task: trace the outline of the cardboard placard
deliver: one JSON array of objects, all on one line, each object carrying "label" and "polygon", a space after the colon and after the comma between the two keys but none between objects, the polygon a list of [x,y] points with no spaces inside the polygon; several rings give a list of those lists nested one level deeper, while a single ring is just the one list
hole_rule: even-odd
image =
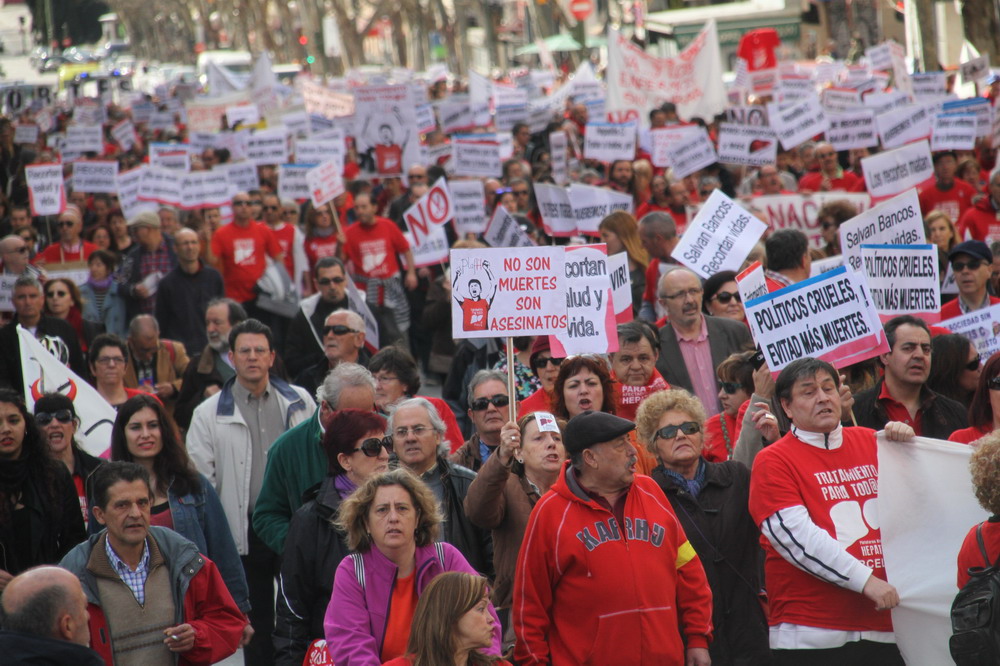
[{"label": "cardboard placard", "polygon": [[891,196],[918,185],[933,176],[933,165],[928,141],[919,141],[898,148],[864,158],[861,161],[867,189],[871,197],[880,197]]},{"label": "cardboard placard", "polygon": [[840,244],[845,263],[852,271],[863,272],[863,265],[861,250],[861,244],[898,245],[922,244],[926,242],[924,228],[917,191],[911,189],[874,207],[843,223],[839,229]]},{"label": "cardboard placard", "polygon": [[904,314],[914,315],[932,323],[939,321],[941,302],[939,290],[937,246],[929,244],[903,245],[861,244],[861,252],[864,272],[874,305],[882,321]]},{"label": "cardboard placard", "polygon": [[454,217],[453,222],[457,234],[462,238],[467,234],[481,234],[485,229],[488,221],[485,204],[485,189],[482,180],[452,180],[447,184],[451,193],[454,206]]},{"label": "cardboard placard", "polygon": [[65,208],[66,202],[63,175],[63,165],[56,163],[31,164],[25,167],[26,178],[29,191],[29,199],[32,216],[59,215]]},{"label": "cardboard placard", "polygon": [[671,254],[674,259],[688,267],[705,280],[722,270],[737,270],[767,228],[766,224],[752,215],[718,189],[713,191],[703,207],[689,225]]},{"label": "cardboard placard", "polygon": [[74,191],[82,191],[88,193],[117,193],[117,178],[119,165],[117,161],[88,161],[82,160],[74,163],[73,168],[72,182]]},{"label": "cardboard placard", "polygon": [[606,245],[569,246],[565,249],[564,266],[566,290],[567,326],[550,337],[553,356],[560,357],[584,353],[612,353],[618,351],[617,327]]}]

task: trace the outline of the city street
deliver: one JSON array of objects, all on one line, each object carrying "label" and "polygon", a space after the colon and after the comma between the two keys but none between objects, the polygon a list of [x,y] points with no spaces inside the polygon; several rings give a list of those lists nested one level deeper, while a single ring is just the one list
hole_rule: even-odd
[{"label": "city street", "polygon": [[[29,33],[31,18],[26,4],[5,4],[0,10],[0,38],[5,46],[4,53],[0,55],[0,64],[4,72],[3,83],[10,83],[20,81],[28,83],[44,83],[55,84],[58,78],[54,72],[41,74],[30,65],[28,55],[34,46],[31,42]],[[22,40],[21,27],[18,20],[20,16],[25,16],[24,35]]]}]

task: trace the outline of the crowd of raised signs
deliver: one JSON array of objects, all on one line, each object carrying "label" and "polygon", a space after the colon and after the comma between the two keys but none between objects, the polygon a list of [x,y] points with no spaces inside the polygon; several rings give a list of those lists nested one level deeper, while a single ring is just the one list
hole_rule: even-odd
[{"label": "crowd of raised signs", "polygon": [[[0,451],[0,590],[8,586],[0,647],[28,655],[31,634],[92,647],[73,658],[92,663],[215,663],[242,648],[247,664],[635,663],[662,664],[921,664],[897,639],[888,610],[908,599],[887,570],[874,500],[879,492],[875,431],[898,443],[927,438],[972,444],[975,495],[989,513],[1000,513],[1000,334],[1000,170],[994,171],[999,79],[979,57],[955,72],[908,73],[894,44],[879,45],[857,62],[779,63],[767,38],[746,45],[752,67],[721,98],[695,75],[679,103],[663,102],[645,59],[614,37],[608,72],[527,70],[465,80],[441,71],[350,75],[328,84],[304,76],[288,89],[258,68],[246,89],[200,91],[187,84],[45,106],[29,101],[0,121]],[[32,577],[32,566],[61,564],[81,580],[90,629],[32,630],[32,589],[73,582]],[[989,522],[981,556],[973,528],[948,575],[949,595],[1000,552],[1000,530]]]}]

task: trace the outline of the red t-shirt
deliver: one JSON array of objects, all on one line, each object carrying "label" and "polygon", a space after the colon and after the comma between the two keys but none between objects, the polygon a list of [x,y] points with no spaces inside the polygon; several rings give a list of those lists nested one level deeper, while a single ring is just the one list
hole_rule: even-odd
[{"label": "red t-shirt", "polygon": [[336,256],[338,243],[336,234],[332,234],[327,237],[314,237],[306,239],[304,245],[305,253],[310,267],[315,266],[317,261],[322,258]]},{"label": "red t-shirt", "polygon": [[[831,187],[831,191],[848,191],[860,182],[865,182],[854,174],[848,171],[843,171],[841,177],[830,179]],[[800,192],[812,192],[819,191],[824,177],[821,171],[806,173],[799,181],[798,186]]]},{"label": "red t-shirt", "polygon": [[939,210],[947,214],[953,223],[957,223],[963,213],[972,206],[972,199],[977,193],[974,187],[959,179],[955,179],[953,186],[946,191],[942,190],[934,183],[920,191],[919,196],[921,211],[924,216],[935,210]]},{"label": "red t-shirt", "polygon": [[488,318],[489,304],[486,299],[473,300],[468,298],[463,300],[461,306],[463,313],[463,330],[470,331],[487,330],[488,326]]},{"label": "red t-shirt", "polygon": [[234,223],[223,225],[213,236],[211,244],[213,254],[219,259],[224,280],[226,296],[242,303],[255,298],[254,286],[266,269],[266,256],[276,257],[281,251],[281,247],[269,227],[264,223],[251,221],[247,227],[243,228]]},{"label": "red t-shirt", "polygon": [[378,144],[375,148],[375,155],[377,170],[380,175],[399,175],[402,171],[402,148],[398,145],[388,145]]},{"label": "red t-shirt", "polygon": [[41,259],[48,265],[55,264],[77,262],[85,262],[97,248],[94,244],[86,241],[81,241],[78,245],[76,251],[69,251],[65,250],[60,241],[57,241],[50,244],[43,250],[37,254],[32,263],[38,263]]},{"label": "red t-shirt", "polygon": [[754,71],[771,69],[777,66],[775,50],[782,43],[775,28],[762,28],[749,31],[743,35],[738,45],[737,55],[746,61],[748,71]]},{"label": "red t-shirt", "polygon": [[636,210],[635,217],[638,221],[647,214],[651,212],[670,212],[669,206],[660,206],[651,200],[641,204]]},{"label": "red t-shirt", "polygon": [[889,391],[887,384],[883,381],[881,390],[877,399],[885,409],[889,421],[898,421],[911,426],[917,436],[922,436],[922,411],[918,409],[915,417],[912,418],[907,408],[893,397]]},{"label": "red t-shirt", "polygon": [[948,441],[965,444],[969,444],[991,433],[993,428],[984,429],[976,426],[970,426],[970,427],[954,431],[948,438]]},{"label": "red t-shirt", "polygon": [[284,256],[284,263],[287,271],[294,284],[297,279],[294,263],[294,252],[293,254],[296,228],[292,225],[283,223],[277,229],[269,227],[276,240]]},{"label": "red t-shirt", "polygon": [[968,573],[969,568],[983,568],[991,565],[995,562],[1000,551],[1000,523],[990,519],[984,523],[982,532],[983,540],[991,562],[987,563],[979,547],[976,534],[977,526],[973,526],[965,538],[959,552],[957,559],[958,568],[957,577],[958,588],[961,589],[968,581],[970,577]]},{"label": "red t-shirt", "polygon": [[401,268],[396,256],[409,250],[409,244],[397,226],[390,220],[380,217],[376,217],[372,226],[366,226],[358,222],[347,227],[345,248],[346,256],[353,265],[353,273],[359,277],[384,279],[398,275]]},{"label": "red t-shirt", "polygon": [[389,608],[389,615],[387,619],[380,657],[383,662],[396,658],[405,654],[411,627],[418,600],[418,596],[415,583],[416,579],[415,569],[408,577],[397,577],[393,586]]},{"label": "red t-shirt", "polygon": [[[839,541],[849,554],[873,570],[875,576],[886,580],[880,532],[877,526],[878,476],[875,431],[860,427],[844,427],[842,446],[828,451],[805,443],[790,433],[756,455],[751,476],[749,510],[754,521],[758,525],[778,511],[795,506],[805,506],[813,523]],[[891,614],[876,611],[873,603],[861,594],[824,581],[792,565],[777,552],[768,539],[762,535],[761,542],[766,554],[765,569],[770,605],[769,624],[785,623],[847,631],[892,631]]]}]

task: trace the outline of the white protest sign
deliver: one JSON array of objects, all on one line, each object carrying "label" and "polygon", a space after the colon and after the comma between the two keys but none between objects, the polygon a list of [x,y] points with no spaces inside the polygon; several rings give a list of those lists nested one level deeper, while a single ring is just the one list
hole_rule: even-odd
[{"label": "white protest sign", "polygon": [[404,212],[404,218],[407,227],[413,236],[416,245],[421,246],[429,236],[434,227],[441,227],[454,217],[454,207],[447,182],[442,176],[427,192]]},{"label": "white protest sign", "polygon": [[288,163],[288,140],[286,128],[280,128],[258,130],[251,135],[247,143],[247,159],[251,162],[258,165],[275,165]]},{"label": "white protest sign", "polygon": [[584,353],[610,353],[618,351],[617,326],[611,286],[606,245],[571,246],[566,248],[564,260],[564,274],[566,278],[567,327],[549,337],[553,356],[560,357]]},{"label": "white protest sign", "polygon": [[38,125],[30,124],[15,124],[14,143],[17,144],[35,144],[38,140],[39,129]]},{"label": "white protest sign", "polygon": [[134,126],[130,120],[125,119],[111,127],[111,134],[114,139],[124,151],[130,151],[137,142],[137,135]]},{"label": "white protest sign", "polygon": [[174,113],[170,111],[153,111],[147,124],[149,130],[156,131],[173,131],[175,127]]},{"label": "white protest sign", "polygon": [[987,54],[976,57],[964,62],[960,63],[959,67],[963,83],[977,83],[989,74],[989,56]]},{"label": "white protest sign", "polygon": [[94,152],[99,154],[103,152],[103,137],[101,125],[70,125],[66,130],[65,142],[63,148],[63,152],[74,154],[83,154],[89,152]]},{"label": "white protest sign", "polygon": [[843,256],[841,255],[834,255],[834,256],[811,261],[810,276],[820,275],[840,267],[844,265]]},{"label": "white protest sign", "polygon": [[311,114],[318,114],[327,118],[349,116],[354,113],[354,96],[350,93],[338,92],[303,77],[298,78],[302,81],[301,90],[304,105],[307,112]]},{"label": "white protest sign", "polygon": [[919,141],[899,148],[863,158],[861,162],[868,192],[873,197],[883,197],[897,194],[908,188],[914,187],[933,176],[933,165],[928,141]]},{"label": "white protest sign", "polygon": [[304,137],[310,135],[310,123],[309,114],[304,111],[284,113],[281,117],[281,121],[287,129],[290,135],[297,137]]},{"label": "white protest sign", "polygon": [[843,223],[839,228],[840,243],[845,263],[852,271],[863,272],[863,265],[860,245],[865,244],[886,244],[895,245],[924,244],[926,240],[917,191],[911,189],[874,207]]},{"label": "white protest sign", "polygon": [[931,99],[940,97],[946,95],[947,91],[947,72],[936,71],[934,72],[923,72],[911,74],[911,81],[913,88],[914,95],[919,99]]},{"label": "white protest sign", "polygon": [[977,134],[977,120],[975,114],[937,114],[932,121],[931,146],[931,151],[954,150],[973,150]]},{"label": "white protest sign", "polygon": [[573,208],[576,228],[579,232],[596,236],[599,232],[598,228],[600,223],[605,217],[613,212],[621,210],[629,213],[633,212],[634,200],[630,194],[618,192],[604,187],[591,186],[574,183],[569,188],[569,198]]},{"label": "white protest sign", "polygon": [[826,88],[821,93],[821,102],[824,108],[832,112],[845,112],[859,109],[864,107],[859,90],[849,88]]},{"label": "white protest sign", "polygon": [[117,178],[117,187],[119,202],[126,219],[130,219],[140,212],[147,210],[156,210],[158,206],[154,203],[139,200],[138,194],[141,187],[143,172],[147,167],[143,166],[124,172],[119,172]]},{"label": "white protest sign", "polygon": [[752,215],[718,189],[713,191],[705,204],[688,226],[683,235],[671,254],[674,259],[688,267],[705,280],[723,270],[737,270],[767,228],[766,224]]},{"label": "white protest sign", "polygon": [[963,335],[969,339],[976,348],[981,358],[985,359],[1000,350],[1000,305],[994,305],[985,309],[976,310],[967,314],[940,322],[940,326],[946,328],[954,333]]},{"label": "white protest sign", "polygon": [[502,205],[498,205],[486,228],[483,233],[483,240],[492,247],[497,248],[510,247],[508,248],[534,247],[535,245],[521,228],[517,222]]},{"label": "white protest sign", "polygon": [[260,110],[256,104],[252,103],[248,103],[235,106],[226,107],[225,113],[228,128],[233,128],[238,126],[255,125],[261,121]]},{"label": "white protest sign", "polygon": [[462,176],[489,177],[501,177],[502,169],[500,153],[500,144],[495,135],[454,135],[452,139],[452,157],[448,167],[457,175]]},{"label": "white protest sign", "polygon": [[887,349],[880,322],[872,315],[871,302],[864,280],[844,267],[818,275],[747,302],[744,306],[753,337],[763,352],[772,373],[777,373],[794,360],[808,356],[829,362],[837,367],[869,358]]},{"label": "white protest sign", "polygon": [[919,139],[929,137],[931,129],[931,115],[926,106],[922,105],[912,105],[907,107],[899,108],[877,115],[877,122],[882,143],[885,148],[893,148],[904,145]]},{"label": "white protest sign", "polygon": [[494,122],[496,129],[502,131],[510,131],[516,123],[526,123],[529,119],[529,109],[526,102],[522,104],[502,105],[495,107]]},{"label": "white protest sign", "polygon": [[927,244],[891,245],[861,244],[861,253],[865,276],[875,307],[883,321],[902,314],[911,314],[932,323],[939,320],[941,303],[939,290],[937,246]]},{"label": "white protest sign", "polygon": [[535,197],[545,233],[554,237],[569,237],[577,234],[577,225],[569,190],[561,186],[541,183],[534,183],[534,190]]},{"label": "white protest sign", "polygon": [[281,199],[292,199],[300,202],[309,199],[311,190],[307,181],[307,172],[316,165],[304,164],[283,164],[278,166],[278,194]]},{"label": "white protest sign", "polygon": [[616,323],[625,323],[633,320],[633,306],[628,254],[624,251],[608,256],[607,260],[610,277],[615,317]]},{"label": "white protest sign", "polygon": [[453,224],[457,234],[461,237],[470,233],[478,235],[484,231],[488,220],[485,205],[485,190],[482,180],[453,180],[448,182],[448,187],[451,193],[454,210]]},{"label": "white protest sign", "polygon": [[66,203],[63,176],[63,165],[56,163],[31,164],[25,167],[26,178],[29,191],[29,198],[32,216],[59,215],[65,208]]},{"label": "white protest sign", "polygon": [[728,164],[751,166],[763,166],[776,163],[777,156],[778,139],[774,131],[767,127],[740,125],[732,123],[721,123],[719,127],[718,148],[719,161]]},{"label": "white protest sign", "polygon": [[[443,226],[431,226],[421,243],[417,243],[412,233],[407,231],[403,233],[410,246],[414,261],[414,268],[440,265],[448,259],[449,245],[446,231]],[[405,268],[409,267],[404,259]]]},{"label": "white protest sign", "polygon": [[331,201],[346,190],[342,179],[340,165],[332,160],[321,164],[309,170],[306,174],[306,178],[313,206],[317,208]]},{"label": "white protest sign", "polygon": [[327,161],[333,161],[343,165],[344,160],[345,146],[342,130],[338,129],[329,131],[337,135],[327,138],[322,138],[315,136],[300,138],[295,141],[295,164],[317,164]]},{"label": "white protest sign", "polygon": [[149,165],[187,172],[191,170],[191,157],[188,146],[175,144],[159,144],[155,143],[149,145]]},{"label": "white protest sign", "polygon": [[563,130],[549,133],[550,159],[553,179],[556,184],[563,185],[569,181],[568,166],[569,153],[567,136]]},{"label": "white protest sign", "polygon": [[461,102],[449,101],[451,102],[442,102],[438,108],[438,112],[442,131],[448,134],[452,134],[471,129],[475,126],[473,111],[467,101]]},{"label": "white protest sign", "polygon": [[21,276],[12,274],[0,273],[0,312],[10,313],[14,312],[13,297],[14,282]]},{"label": "white protest sign", "polygon": [[564,265],[565,248],[553,246],[542,247],[474,249],[452,250],[450,259],[452,286],[452,333],[455,338],[536,335],[551,335],[567,327],[566,284]]},{"label": "white protest sign", "polygon": [[989,99],[981,97],[944,101],[940,106],[940,113],[946,114],[963,113],[971,113],[975,115],[977,120],[977,137],[985,137],[990,136],[994,118],[994,109]]},{"label": "white protest sign", "polygon": [[847,150],[857,148],[866,148],[879,145],[879,138],[874,113],[869,110],[861,109],[859,110],[828,114],[829,126],[826,132],[826,140],[838,151]]},{"label": "white protest sign", "polygon": [[238,191],[245,191],[256,189],[260,184],[255,164],[247,162],[239,162],[237,163],[232,163],[216,168],[225,168],[226,174],[229,181]]},{"label": "white protest sign", "polygon": [[718,156],[706,130],[700,127],[683,140],[668,143],[665,149],[665,155],[668,165],[672,168],[674,178],[683,178],[718,161]]},{"label": "white protest sign", "polygon": [[807,194],[765,195],[753,197],[752,204],[755,209],[762,212],[766,221],[775,230],[790,228],[798,229],[807,235],[811,247],[819,249],[824,245],[820,221],[817,216],[820,208],[830,201],[848,201],[859,213],[871,207],[871,197],[865,193],[834,192],[815,192]]},{"label": "white protest sign", "polygon": [[650,143],[652,165],[659,167],[670,167],[670,152],[674,144],[697,135],[702,128],[697,125],[677,125],[648,130]]},{"label": "white protest sign", "polygon": [[184,174],[178,171],[161,167],[149,166],[143,170],[138,195],[138,199],[145,201],[151,201],[164,205],[179,206],[181,201],[181,178]]},{"label": "white protest sign", "polygon": [[879,70],[888,71],[892,69],[892,51],[890,42],[883,42],[883,43],[866,48],[864,53],[872,70]]},{"label": "white protest sign", "polygon": [[584,157],[609,164],[617,160],[633,160],[635,156],[636,134],[636,126],[632,123],[601,123],[589,122],[586,127],[584,149]]},{"label": "white protest sign", "polygon": [[73,168],[72,183],[74,191],[82,191],[88,193],[117,193],[118,161],[94,161],[78,161],[74,163]]},{"label": "white protest sign", "polygon": [[789,150],[808,140],[815,135],[825,132],[829,126],[824,110],[816,94],[812,94],[807,97],[786,106],[773,103],[768,106],[768,111],[771,122],[771,127],[777,134],[783,148]]},{"label": "white protest sign", "polygon": [[895,109],[907,107],[912,105],[914,101],[911,95],[903,91],[896,90],[896,91],[885,93],[873,93],[864,97],[864,106],[873,110],[877,115],[881,115]]}]

